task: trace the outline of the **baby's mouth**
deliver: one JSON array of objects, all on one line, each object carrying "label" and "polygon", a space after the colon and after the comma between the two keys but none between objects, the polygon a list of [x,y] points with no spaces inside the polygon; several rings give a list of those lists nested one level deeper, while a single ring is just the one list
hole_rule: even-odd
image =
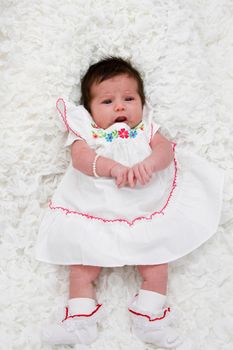
[{"label": "baby's mouth", "polygon": [[120,116],[115,119],[115,123],[118,123],[127,121],[127,118],[124,116]]}]

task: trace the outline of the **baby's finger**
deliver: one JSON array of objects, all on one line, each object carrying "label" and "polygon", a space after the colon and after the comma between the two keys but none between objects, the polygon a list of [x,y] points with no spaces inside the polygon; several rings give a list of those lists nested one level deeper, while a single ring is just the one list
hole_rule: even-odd
[{"label": "baby's finger", "polygon": [[147,173],[147,172],[143,163],[141,163],[139,167],[139,169],[141,176],[143,180],[143,183],[144,185],[149,182],[150,178],[150,177]]},{"label": "baby's finger", "polygon": [[141,185],[145,184],[143,182],[143,180],[140,173],[139,169],[139,165],[138,164],[134,166],[133,169],[134,175],[136,179],[137,180],[138,180]]},{"label": "baby's finger", "polygon": [[116,184],[118,187],[122,187],[121,186],[123,179],[123,174],[121,173],[122,174],[118,174],[116,178]]},{"label": "baby's finger", "polygon": [[151,166],[147,163],[145,163],[144,166],[145,171],[146,171],[148,176],[151,178],[153,174],[153,172]]},{"label": "baby's finger", "polygon": [[128,182],[130,187],[133,188],[135,186],[136,182],[135,183],[134,173],[132,169],[130,169],[128,173]]},{"label": "baby's finger", "polygon": [[127,175],[128,173],[128,169],[126,170],[123,172],[122,171],[121,177],[121,181],[119,185],[119,187],[127,186],[125,185],[128,183],[128,179]]},{"label": "baby's finger", "polygon": [[120,182],[119,186],[120,188],[125,186],[127,181],[126,182],[126,177],[124,173],[122,176],[121,184]]}]

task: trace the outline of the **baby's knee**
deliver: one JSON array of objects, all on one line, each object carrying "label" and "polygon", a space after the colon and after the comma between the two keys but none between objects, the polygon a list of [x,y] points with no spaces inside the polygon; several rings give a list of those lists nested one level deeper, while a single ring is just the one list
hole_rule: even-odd
[{"label": "baby's knee", "polygon": [[97,278],[101,270],[101,267],[94,266],[76,265],[71,265],[70,268],[70,278],[73,279],[79,280],[86,283],[90,283],[94,282]]}]

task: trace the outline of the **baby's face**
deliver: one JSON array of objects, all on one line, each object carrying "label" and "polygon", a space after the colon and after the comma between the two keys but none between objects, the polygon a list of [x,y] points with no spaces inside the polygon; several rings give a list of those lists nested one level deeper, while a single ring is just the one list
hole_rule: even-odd
[{"label": "baby's face", "polygon": [[136,126],[142,119],[142,104],[140,96],[138,92],[138,85],[135,79],[125,74],[122,74],[106,80],[98,84],[94,83],[91,88],[91,97],[90,108],[92,117],[97,125],[102,129],[106,129],[115,123],[123,122],[127,124],[132,128]]}]

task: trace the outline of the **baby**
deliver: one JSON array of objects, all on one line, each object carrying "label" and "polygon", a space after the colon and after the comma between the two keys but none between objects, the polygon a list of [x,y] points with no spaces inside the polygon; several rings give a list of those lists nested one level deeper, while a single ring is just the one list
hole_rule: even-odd
[{"label": "baby", "polygon": [[219,218],[223,177],[221,172],[202,158],[181,152],[176,152],[175,145],[166,139],[159,131],[159,126],[155,123],[151,107],[146,103],[142,79],[139,73],[129,62],[117,57],[108,57],[89,67],[81,82],[81,106],[75,106],[59,98],[57,108],[62,116],[68,132],[67,146],[71,145],[71,163],[52,199],[42,222],[36,249],[37,259],[50,263],[68,265],[70,270],[69,299],[64,318],[60,323],[49,326],[44,332],[44,340],[52,344],[90,344],[96,340],[98,333],[97,325],[101,317],[103,306],[96,302],[94,284],[103,266],[108,267],[130,265],[136,265],[143,282],[129,308],[134,332],[142,341],[166,348],[176,348],[182,340],[172,326],[172,311],[166,304],[168,273],[168,263],[181,257],[195,249],[208,239],[216,230]]}]

